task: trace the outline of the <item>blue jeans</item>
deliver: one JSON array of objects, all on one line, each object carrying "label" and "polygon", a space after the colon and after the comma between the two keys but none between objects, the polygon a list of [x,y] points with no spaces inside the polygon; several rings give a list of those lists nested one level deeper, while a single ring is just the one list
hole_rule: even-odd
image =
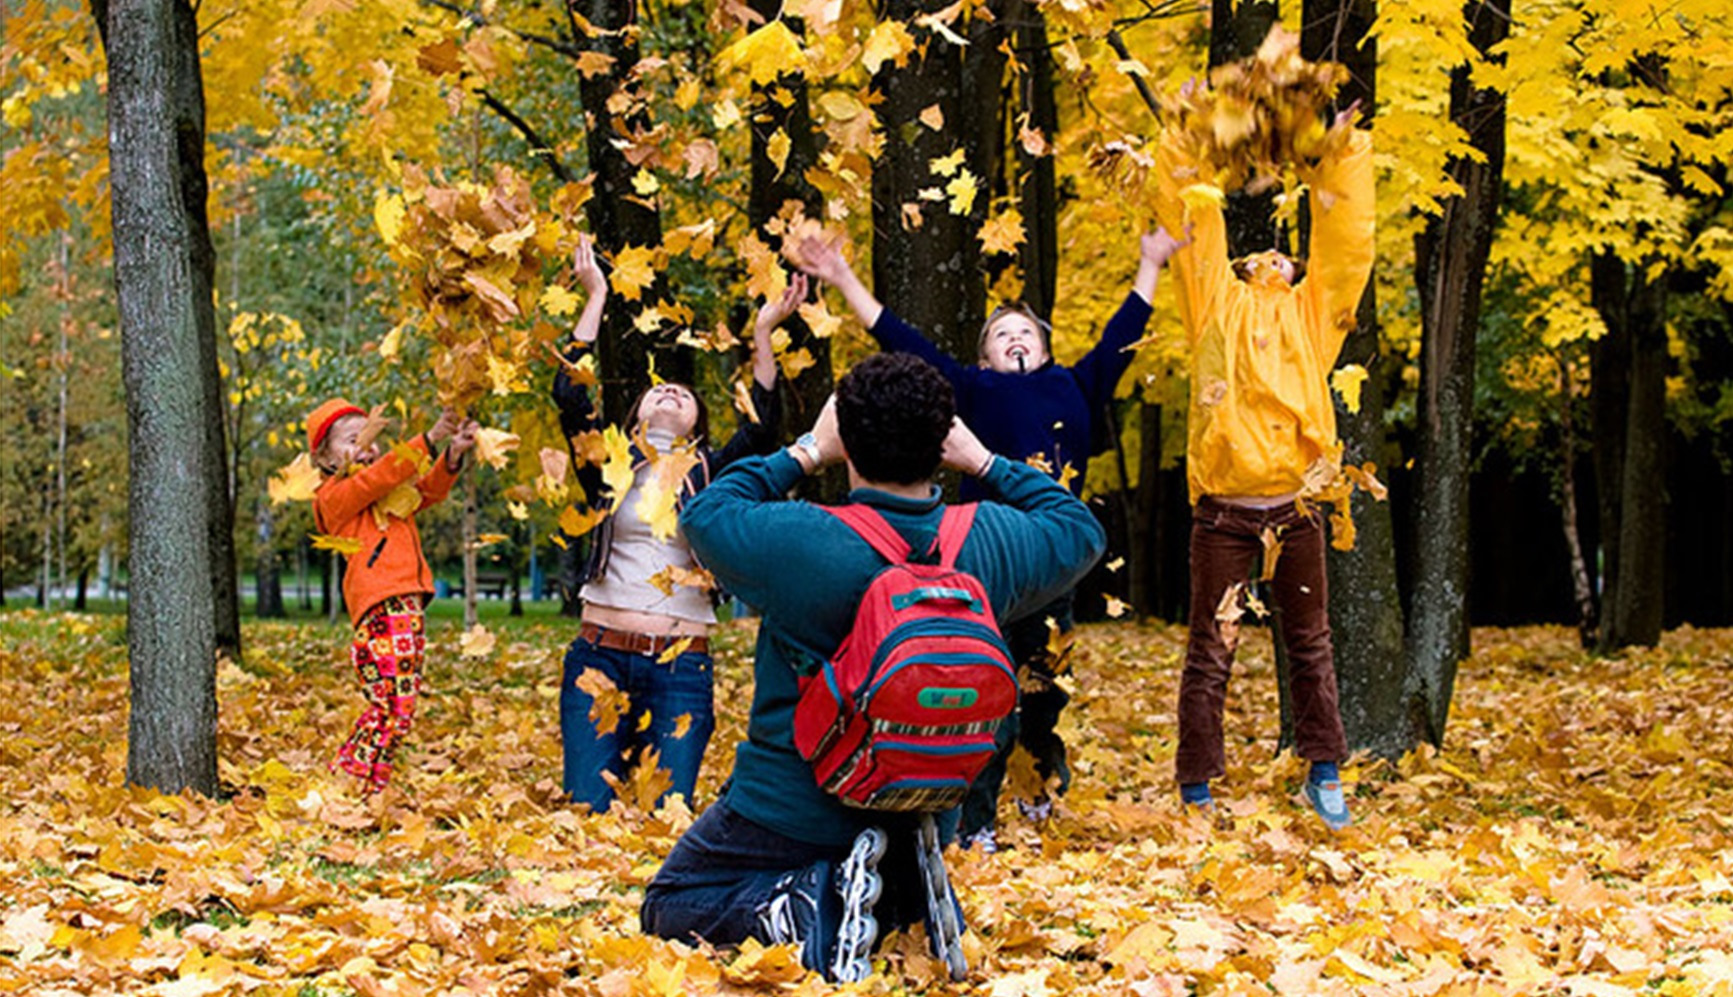
[{"label": "blue jeans", "polygon": [[[564,764],[563,787],[574,803],[588,804],[594,812],[606,811],[615,796],[603,773],[624,781],[631,766],[652,747],[659,755],[658,766],[669,773],[673,781],[668,793],[682,793],[691,804],[703,756],[715,726],[712,661],[708,654],[685,652],[667,664],[657,663],[657,657],[597,646],[580,638],[571,644],[564,661],[560,700]],[[611,731],[600,734],[590,715],[595,699],[576,684],[585,670],[597,671],[627,696],[627,708]],[[689,726],[681,737],[677,728],[689,716]]]},{"label": "blue jeans", "polygon": [[[739,815],[719,801],[711,805],[683,834],[646,890],[640,916],[642,930],[649,935],[686,942],[701,939],[713,945],[737,945],[751,936],[768,943],[759,928],[758,912],[772,897],[779,881],[819,861],[842,862],[850,847],[820,846],[789,838]],[[885,814],[889,846],[878,868],[884,890],[874,910],[881,936],[926,919],[926,896],[915,855],[914,822],[904,815]]]}]

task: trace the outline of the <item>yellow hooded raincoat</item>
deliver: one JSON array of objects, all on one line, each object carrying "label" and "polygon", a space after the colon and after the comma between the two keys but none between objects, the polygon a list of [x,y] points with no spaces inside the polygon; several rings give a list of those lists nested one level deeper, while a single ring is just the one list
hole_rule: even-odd
[{"label": "yellow hooded raincoat", "polygon": [[1299,492],[1308,469],[1320,460],[1339,461],[1335,420],[1327,380],[1355,314],[1374,259],[1375,220],[1371,136],[1356,130],[1345,149],[1302,176],[1310,188],[1311,227],[1306,275],[1292,287],[1267,269],[1242,280],[1231,269],[1221,207],[1207,198],[1182,199],[1184,189],[1199,182],[1199,169],[1178,152],[1178,143],[1164,141],[1157,165],[1159,221],[1176,236],[1191,224],[1191,240],[1170,262],[1193,355],[1187,455],[1190,497],[1274,497]]}]

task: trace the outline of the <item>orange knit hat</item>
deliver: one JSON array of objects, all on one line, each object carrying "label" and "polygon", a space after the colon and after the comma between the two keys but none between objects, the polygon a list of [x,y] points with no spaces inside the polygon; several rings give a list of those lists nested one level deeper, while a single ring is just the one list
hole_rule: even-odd
[{"label": "orange knit hat", "polygon": [[340,397],[334,397],[319,405],[307,418],[308,446],[309,452],[317,452],[321,443],[337,420],[349,415],[367,415],[366,411]]}]

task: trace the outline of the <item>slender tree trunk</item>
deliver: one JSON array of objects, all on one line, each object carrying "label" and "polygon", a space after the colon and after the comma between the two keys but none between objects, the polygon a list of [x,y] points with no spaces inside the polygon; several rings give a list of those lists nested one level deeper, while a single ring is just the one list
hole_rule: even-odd
[{"label": "slender tree trunk", "polygon": [[[1419,409],[1419,458],[1417,464],[1415,583],[1408,638],[1411,669],[1407,678],[1409,715],[1416,737],[1441,745],[1459,664],[1469,653],[1469,495],[1476,333],[1479,325],[1483,279],[1497,220],[1505,145],[1505,100],[1500,92],[1472,87],[1466,66],[1452,72],[1450,113],[1484,161],[1452,160],[1447,169],[1464,193],[1449,200],[1415,240],[1423,328]],[[1472,45],[1487,57],[1510,32],[1510,0],[1471,0],[1464,6]]]},{"label": "slender tree trunk", "polygon": [[461,525],[462,565],[464,584],[464,627],[468,629],[475,626],[478,621],[478,608],[477,552],[475,547],[477,512],[476,475],[466,475],[464,486],[464,502]]},{"label": "slender tree trunk", "polygon": [[1631,336],[1627,298],[1625,265],[1611,253],[1598,253],[1591,261],[1591,298],[1607,329],[1591,346],[1591,384],[1590,399],[1594,445],[1593,458],[1599,520],[1601,627],[1599,642],[1603,650],[1612,648],[1605,620],[1618,597],[1621,581],[1620,538],[1622,530],[1623,480],[1631,389]]},{"label": "slender tree trunk", "polygon": [[222,416],[211,408],[216,393],[208,233],[204,229],[202,84],[197,69],[197,28],[194,10],[182,0],[97,0],[93,6],[108,54],[108,106],[116,283],[129,423],[130,597],[128,635],[131,683],[127,780],[171,793],[187,789],[209,795],[217,791],[215,670],[219,620],[211,579],[198,568],[214,564],[217,510],[213,502],[184,500],[223,488],[223,448],[212,445],[208,428]]},{"label": "slender tree trunk", "polygon": [[[620,94],[628,108],[647,98],[633,74],[639,60],[637,4],[628,0],[576,0],[566,10],[589,21],[590,29],[572,19],[570,32],[581,47],[613,58],[609,71],[581,76],[579,86],[586,124],[586,149],[594,188],[585,208],[602,254],[609,258],[628,247],[656,248],[662,241],[660,217],[653,203],[636,195],[631,182],[638,170],[615,141],[651,126],[642,110],[619,115],[610,107],[610,99]],[[691,383],[693,366],[690,350],[675,349],[671,337],[646,337],[633,331],[633,321],[639,309],[616,293],[610,303],[597,344],[603,411],[605,418],[622,421],[632,401],[649,386],[652,353],[657,372],[666,380]],[[660,279],[644,291],[641,303],[653,303],[666,293]]]},{"label": "slender tree trunk", "polygon": [[1559,369],[1559,387],[1560,457],[1557,489],[1563,530],[1569,556],[1574,598],[1578,611],[1579,640],[1585,649],[1592,648],[1596,640],[1597,618],[1593,589],[1581,541],[1575,473],[1578,446],[1575,428],[1575,402],[1569,360],[1562,352],[1557,361]]},{"label": "slender tree trunk", "polygon": [[59,248],[62,301],[56,362],[59,367],[56,461],[56,540],[58,551],[58,588],[63,598],[67,583],[67,519],[68,489],[67,480],[69,373],[71,362],[67,332],[71,321],[70,309],[71,287],[70,254],[71,235],[69,230],[63,233]]},{"label": "slender tree trunk", "polygon": [[275,521],[269,502],[261,499],[257,508],[257,537],[258,549],[255,566],[256,588],[255,617],[262,619],[281,619],[287,616],[282,590],[280,558],[275,543]]},{"label": "slender tree trunk", "polygon": [[[902,68],[886,63],[875,76],[872,87],[881,100],[877,112],[886,142],[873,170],[873,286],[878,297],[952,356],[971,359],[975,353],[975,332],[982,315],[978,304],[971,310],[969,285],[977,282],[978,247],[969,218],[951,213],[949,201],[922,201],[920,191],[936,186],[944,188],[951,180],[933,173],[930,163],[954,152],[964,107],[961,55],[957,47],[936,34],[917,30],[918,47]],[[945,8],[944,0],[884,0],[882,17],[906,21]],[[919,117],[928,107],[937,107],[948,127],[937,131],[921,124]]]},{"label": "slender tree trunk", "polygon": [[76,577],[75,588],[74,611],[85,612],[88,608],[88,593],[90,573],[89,565],[85,565],[80,568]]}]

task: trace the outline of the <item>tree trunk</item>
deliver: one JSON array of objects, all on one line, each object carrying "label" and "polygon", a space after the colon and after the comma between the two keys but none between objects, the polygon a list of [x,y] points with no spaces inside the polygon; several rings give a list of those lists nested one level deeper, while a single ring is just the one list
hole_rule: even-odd
[{"label": "tree trunk", "polygon": [[1138,481],[1134,492],[1128,532],[1130,536],[1128,551],[1129,591],[1128,600],[1140,616],[1153,618],[1160,615],[1164,590],[1163,563],[1159,554],[1165,547],[1161,468],[1163,407],[1141,400],[1138,405],[1141,444],[1138,455]]},{"label": "tree trunk", "polygon": [[88,608],[88,593],[90,574],[90,568],[87,563],[79,569],[76,579],[75,586],[74,611],[85,612]]},{"label": "tree trunk", "polygon": [[280,559],[275,545],[274,518],[268,501],[262,499],[258,504],[257,523],[258,551],[255,564],[256,588],[255,617],[262,619],[281,619],[287,617],[282,590]]},{"label": "tree trunk", "polygon": [[476,475],[466,475],[464,493],[464,502],[461,523],[462,567],[464,583],[463,624],[466,629],[474,627],[478,622],[477,555],[475,540],[477,533],[477,512]]},{"label": "tree trunk", "polygon": [[222,446],[212,447],[208,428],[222,416],[211,407],[216,395],[209,243],[204,221],[202,84],[198,72],[196,14],[184,0],[97,0],[93,6],[108,54],[108,104],[116,286],[129,424],[130,594],[128,633],[130,676],[128,783],[173,792],[189,789],[208,795],[217,791],[215,671],[219,620],[211,577],[201,569],[214,564],[217,510],[211,501],[184,501],[225,487]]},{"label": "tree trunk", "polygon": [[[591,75],[580,74],[580,93],[585,115],[586,148],[594,191],[585,208],[600,251],[609,258],[628,247],[658,247],[662,240],[659,214],[654,205],[635,194],[631,181],[638,169],[614,141],[651,127],[643,110],[629,110],[648,98],[632,75],[639,61],[637,4],[628,0],[579,0],[567,6],[568,14],[587,18],[590,28],[572,18],[569,31],[581,47],[613,58],[609,70]],[[668,380],[691,384],[693,367],[690,350],[676,349],[671,337],[646,337],[632,330],[638,308],[616,293],[608,308],[596,346],[601,379],[602,409],[605,418],[623,421],[632,402],[649,386],[651,355],[659,375]],[[666,293],[660,278],[643,292],[639,305],[654,303]],[[617,116],[608,103],[617,94],[626,97],[627,114]]]},{"label": "tree trunk", "polygon": [[[1211,30],[1208,60],[1211,69],[1254,55],[1272,27],[1279,23],[1279,4],[1273,0],[1211,0]],[[1230,258],[1236,258],[1278,247],[1278,232],[1273,216],[1275,190],[1255,195],[1239,189],[1228,194],[1223,213],[1227,232]]]},{"label": "tree trunk", "polygon": [[[1458,67],[1451,75],[1451,116],[1485,160],[1452,160],[1447,169],[1464,193],[1449,200],[1416,239],[1416,272],[1422,308],[1422,338],[1416,502],[1415,578],[1408,639],[1410,666],[1406,689],[1413,736],[1441,745],[1459,664],[1469,653],[1469,482],[1474,395],[1475,350],[1485,269],[1497,221],[1505,146],[1505,101],[1500,92],[1472,87],[1467,67]],[[1509,34],[1509,0],[1472,0],[1464,6],[1472,44],[1493,62],[1503,61],[1490,53]]]},{"label": "tree trunk", "polygon": [[[948,201],[922,201],[919,191],[951,182],[931,171],[930,162],[954,152],[964,107],[961,55],[957,47],[936,34],[917,31],[923,44],[901,69],[887,62],[874,77],[873,88],[882,101],[877,108],[885,142],[873,172],[873,285],[878,298],[954,357],[969,359],[975,356],[975,332],[982,316],[978,302],[971,311],[970,285],[977,283],[978,248],[970,218],[952,214]],[[947,5],[941,0],[884,0],[882,18],[910,21],[919,14],[936,12]],[[919,115],[930,106],[937,106],[948,127],[938,132],[920,123]]]},{"label": "tree trunk", "polygon": [[1653,646],[1659,641],[1663,623],[1665,575],[1664,564],[1666,529],[1665,454],[1667,434],[1665,401],[1668,359],[1665,324],[1665,281],[1647,279],[1641,265],[1631,268],[1627,317],[1630,354],[1628,409],[1626,415],[1620,489],[1619,533],[1602,539],[1604,544],[1618,544],[1619,582],[1604,606],[1601,646],[1608,650],[1634,645]]},{"label": "tree trunk", "polygon": [[[1050,149],[1033,154],[1021,140],[1014,140],[1016,165],[1019,175],[1017,195],[1027,237],[1019,250],[1024,283],[1023,299],[1036,313],[1051,319],[1056,301],[1058,258],[1057,219],[1059,212],[1055,159]],[[1014,29],[1014,42],[1017,58],[1025,66],[1018,90],[1021,112],[1028,127],[1038,132],[1047,144],[1056,141],[1059,125],[1054,89],[1052,48],[1041,8],[1025,0],[1012,0],[1006,13]]]},{"label": "tree trunk", "polygon": [[[1393,758],[1412,746],[1402,696],[1405,678],[1404,623],[1396,569],[1395,534],[1390,506],[1358,491],[1352,498],[1357,540],[1351,551],[1328,550],[1329,601],[1341,715],[1350,748]],[[1359,364],[1369,372],[1357,414],[1338,404],[1336,413],[1345,462],[1358,465],[1370,461],[1385,473],[1395,463],[1396,451],[1386,432],[1385,417],[1393,366],[1385,361],[1376,318],[1375,286],[1368,284],[1337,362]],[[1302,13],[1301,53],[1310,60],[1341,62],[1350,76],[1336,100],[1344,108],[1359,100],[1364,117],[1372,116],[1376,95],[1376,42],[1368,33],[1377,13],[1371,0],[1307,0]]]}]

